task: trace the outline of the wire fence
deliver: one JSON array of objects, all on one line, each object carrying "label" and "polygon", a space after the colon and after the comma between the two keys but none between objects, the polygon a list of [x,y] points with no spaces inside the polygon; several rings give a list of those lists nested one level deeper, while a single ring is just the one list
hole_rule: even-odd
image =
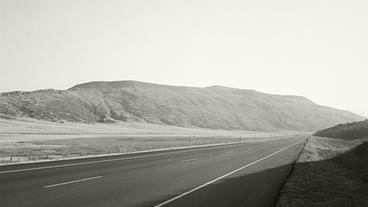
[{"label": "wire fence", "polygon": [[159,145],[140,145],[126,146],[104,147],[99,147],[83,148],[79,147],[73,148],[64,148],[59,152],[55,152],[51,149],[46,149],[31,151],[27,153],[8,153],[5,155],[0,156],[0,164],[5,165],[3,164],[26,162],[45,160],[60,160],[80,157],[95,156],[104,154],[129,153],[146,151],[150,151],[174,148],[182,148],[199,146],[216,144],[220,144],[241,143],[245,142],[245,138],[239,138],[222,140],[218,140],[218,142],[201,141],[170,143],[163,143]]}]

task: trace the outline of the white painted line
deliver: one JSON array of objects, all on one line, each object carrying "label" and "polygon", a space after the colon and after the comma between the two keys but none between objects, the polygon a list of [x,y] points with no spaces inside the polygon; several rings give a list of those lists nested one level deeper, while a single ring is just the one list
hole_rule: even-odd
[{"label": "white painted line", "polygon": [[[169,154],[173,154],[191,151],[196,151],[203,150],[203,148],[193,148],[195,149],[190,149],[183,151],[164,152],[151,155],[145,155],[130,157],[117,158],[102,160],[92,161],[73,163],[69,164],[55,165],[39,167],[29,168],[25,168],[21,169],[4,171],[0,171],[0,174],[12,173],[17,172],[31,171],[38,170],[49,169],[66,167],[73,166],[85,165],[99,163],[110,162],[117,161],[134,159],[141,158],[154,157]],[[216,146],[210,148],[213,149],[231,146],[232,145],[219,145],[221,146]]]},{"label": "white painted line", "polygon": [[281,152],[294,146],[300,143],[304,142],[304,140],[297,142],[282,149],[272,153],[262,158],[252,162],[248,164],[230,172],[201,185],[183,193],[168,200],[159,204],[158,204],[153,207],[161,207],[178,199],[187,195],[191,193],[207,186],[213,183],[231,175],[250,166],[266,159]]},{"label": "white painted line", "polygon": [[102,178],[102,176],[95,176],[97,177],[92,177],[88,178],[75,180],[61,183],[50,185],[45,186],[42,188],[48,188],[60,186],[70,184],[81,182],[89,181],[92,180]]},{"label": "white painted line", "polygon": [[181,161],[182,162],[189,162],[199,160],[195,158],[191,159],[189,159]]},{"label": "white painted line", "polygon": [[233,153],[233,150],[229,151],[227,151],[226,154]]}]

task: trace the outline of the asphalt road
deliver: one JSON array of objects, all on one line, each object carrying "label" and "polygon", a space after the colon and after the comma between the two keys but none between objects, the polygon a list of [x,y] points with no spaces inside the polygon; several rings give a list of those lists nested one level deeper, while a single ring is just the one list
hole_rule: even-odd
[{"label": "asphalt road", "polygon": [[5,166],[0,167],[0,207],[17,206],[37,207],[48,206],[56,207],[89,206],[117,206],[121,207],[136,206],[149,206],[153,207],[166,206],[215,207],[220,206],[230,207],[234,206],[271,206],[278,192],[289,173],[292,165],[304,144],[305,136],[297,136],[277,141],[272,141],[190,149],[114,156],[63,161]]}]

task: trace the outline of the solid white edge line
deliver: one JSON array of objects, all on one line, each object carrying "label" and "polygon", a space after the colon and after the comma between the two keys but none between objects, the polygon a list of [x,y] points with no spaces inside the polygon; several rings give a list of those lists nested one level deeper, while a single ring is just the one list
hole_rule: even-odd
[{"label": "solid white edge line", "polygon": [[87,178],[75,180],[61,183],[49,185],[42,187],[44,188],[48,188],[60,186],[74,183],[87,181],[97,179],[102,178],[102,176],[97,176],[93,177]]},{"label": "solid white edge line", "polygon": [[296,145],[305,141],[306,140],[302,140],[295,143],[282,149],[272,153],[262,158],[252,162],[235,170],[228,173],[212,180],[208,182],[194,188],[181,194],[170,199],[166,201],[156,205],[153,207],[161,207],[176,200],[189,194],[215,182],[233,174],[250,166],[266,159],[283,151]]},{"label": "solid white edge line", "polygon": [[[21,169],[4,171],[0,171],[0,174],[4,174],[8,173],[19,172],[29,171],[47,169],[58,168],[72,166],[85,165],[97,163],[111,162],[115,161],[126,160],[141,158],[152,157],[159,156],[167,154],[172,154],[185,152],[192,151],[196,151],[203,150],[203,148],[196,148],[188,149],[184,151],[180,150],[180,151],[167,152],[159,153],[151,155],[146,155],[130,157],[117,158],[101,160],[94,161],[82,162],[68,164],[58,165],[46,166],[42,167],[26,168]],[[214,146],[210,148],[213,149],[224,147],[231,146],[231,144],[226,144],[228,145],[224,145]]]}]

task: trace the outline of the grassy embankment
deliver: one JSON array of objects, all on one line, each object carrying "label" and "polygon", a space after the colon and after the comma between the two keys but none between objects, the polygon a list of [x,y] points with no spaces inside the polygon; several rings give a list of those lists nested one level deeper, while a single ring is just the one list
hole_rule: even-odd
[{"label": "grassy embankment", "polygon": [[276,207],[301,207],[305,206],[312,207],[321,206],[362,207],[368,207],[368,141],[368,121],[364,121],[340,125],[320,131],[315,134],[324,137],[313,136],[309,139],[302,153],[294,166],[293,172],[282,190],[279,198],[276,203]]}]

